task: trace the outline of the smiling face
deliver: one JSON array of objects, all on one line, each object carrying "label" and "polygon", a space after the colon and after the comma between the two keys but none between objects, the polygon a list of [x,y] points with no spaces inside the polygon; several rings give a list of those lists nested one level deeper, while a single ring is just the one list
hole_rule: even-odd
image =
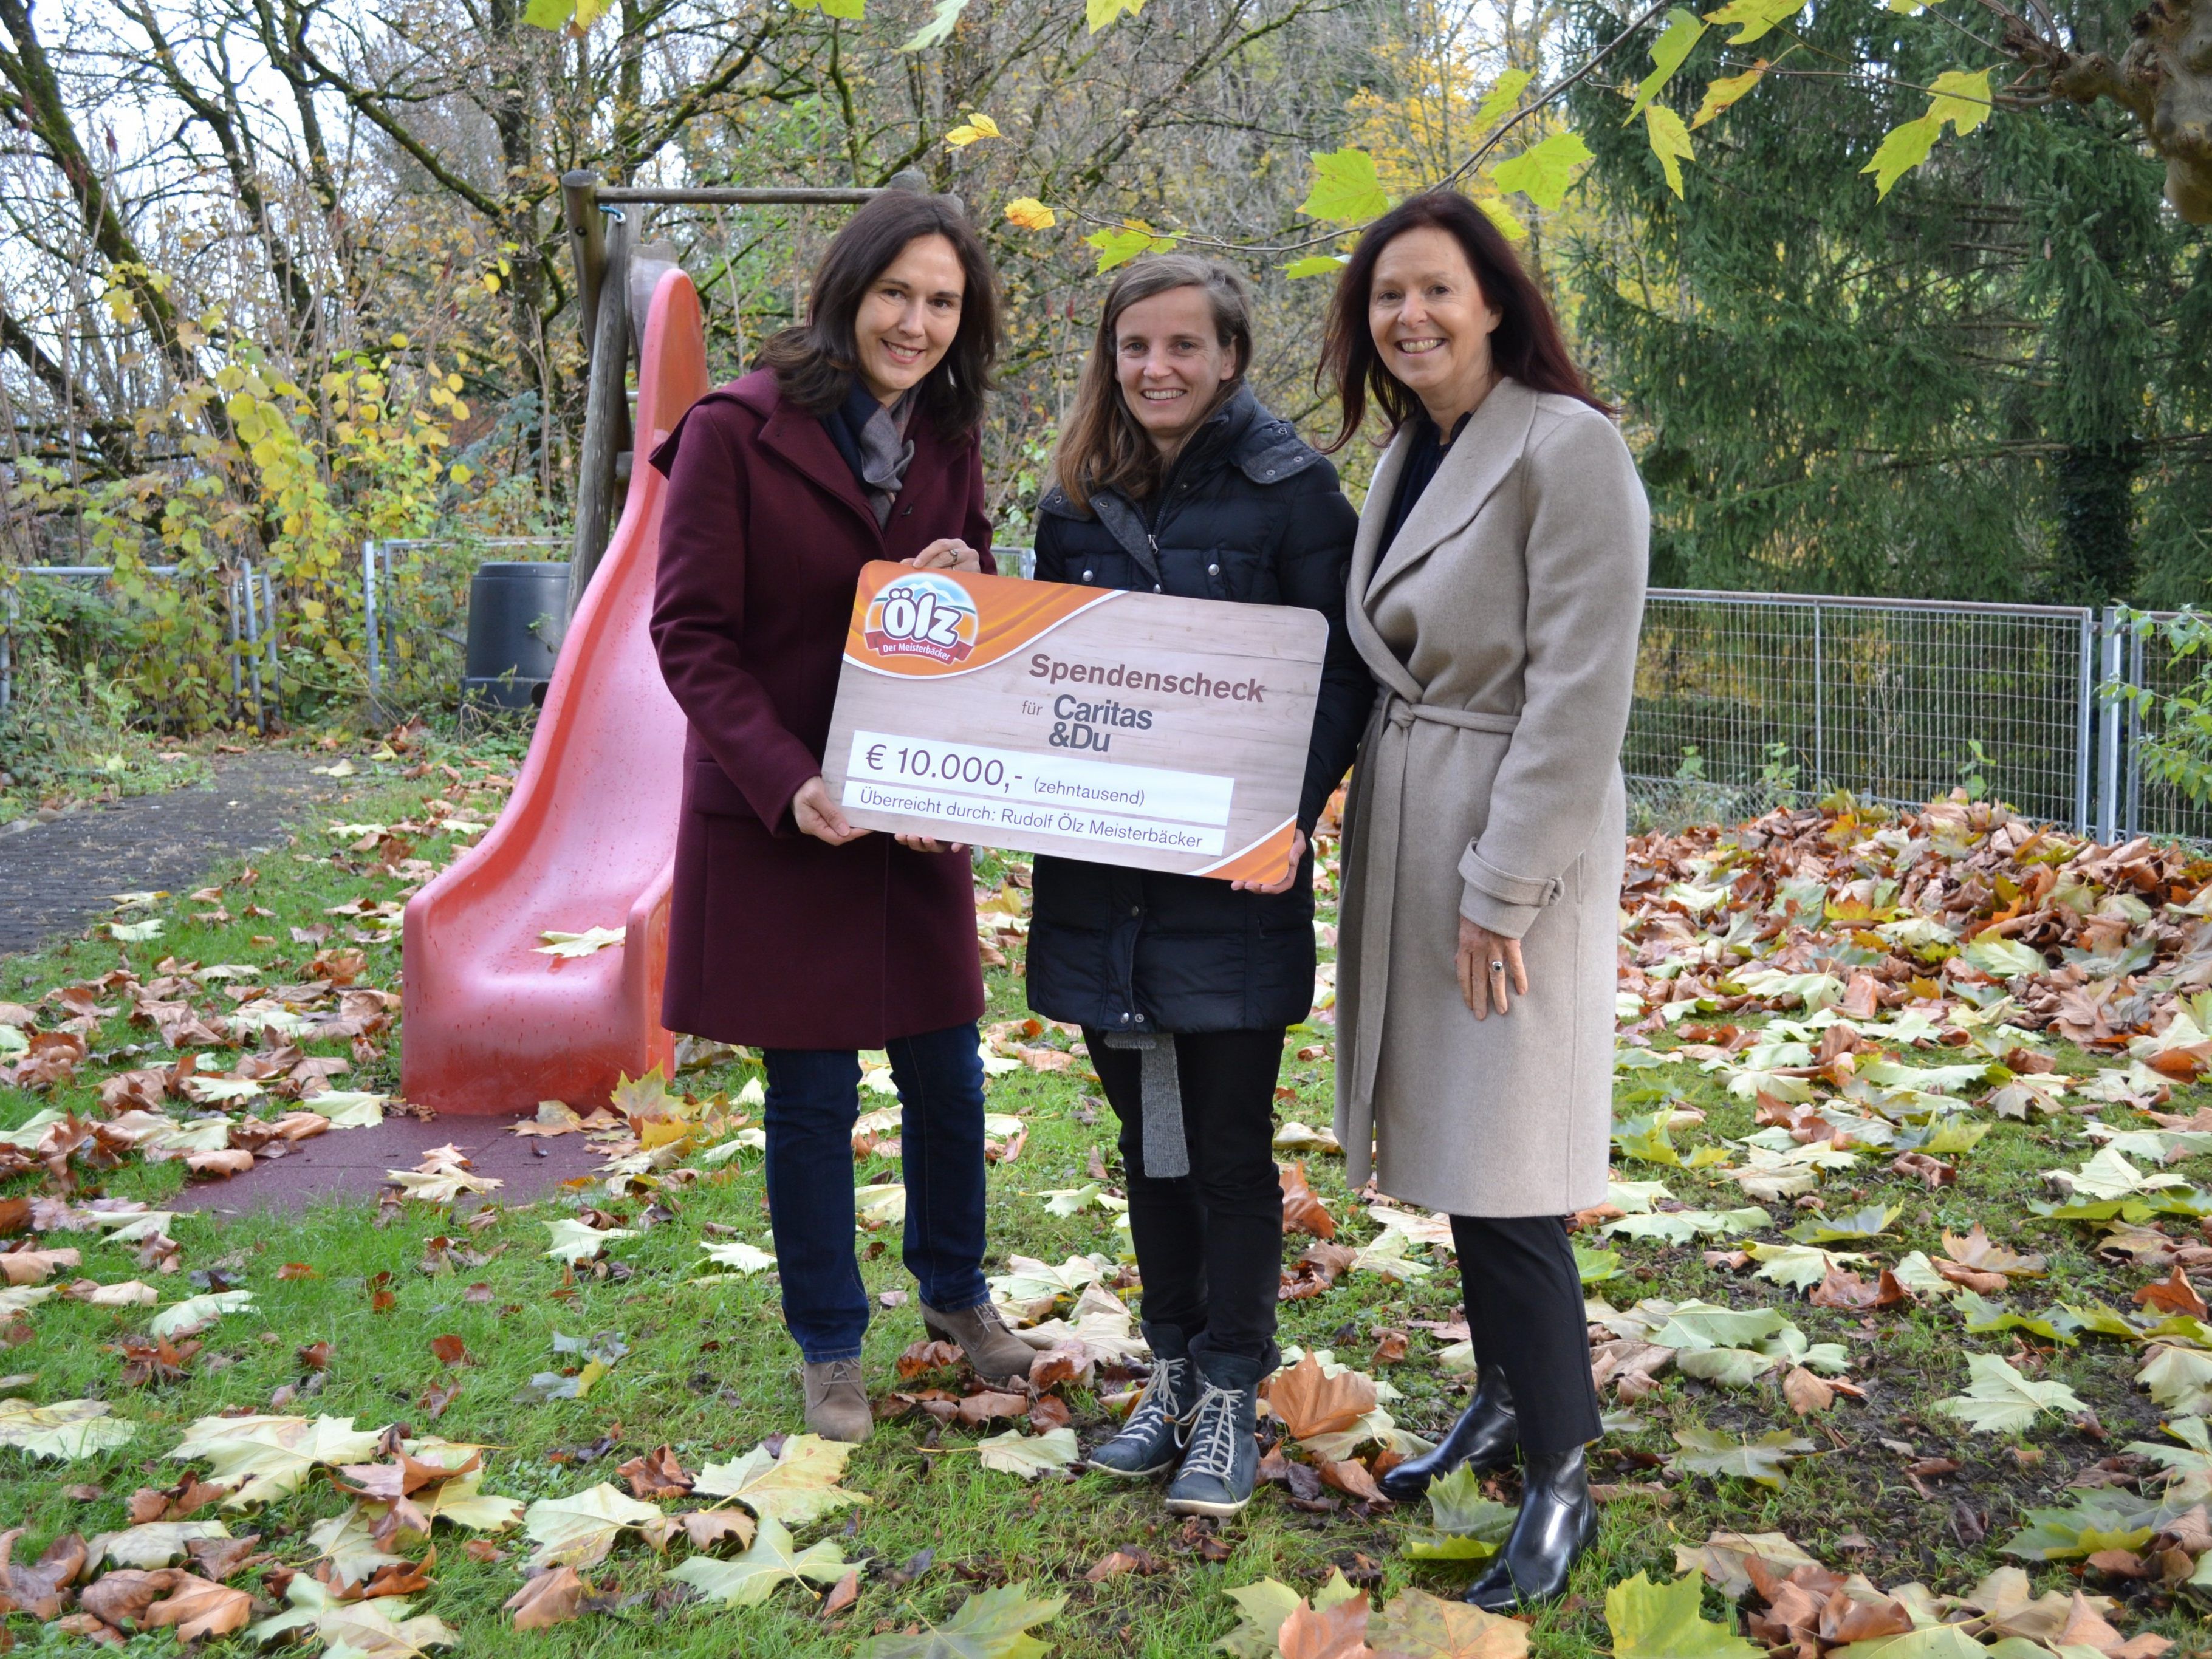
[{"label": "smiling face", "polygon": [[1369,326],[1379,358],[1395,377],[1419,398],[1431,416],[1446,433],[1458,416],[1478,404],[1493,380],[1491,339],[1502,315],[1489,304],[1460,241],[1444,229],[1425,225],[1402,233],[1384,246],[1375,265],[1369,301]]},{"label": "smiling face", "polygon": [[909,240],[871,284],[853,319],[860,374],[869,393],[886,406],[919,383],[941,362],[957,334],[966,282],[964,270],[951,242],[943,235],[929,234]]},{"label": "smiling face", "polygon": [[1240,369],[1234,348],[1222,343],[1210,298],[1200,286],[1180,286],[1133,302],[1121,313],[1115,325],[1115,373],[1126,407],[1158,450],[1167,453],[1186,439],[1212,410],[1221,386],[1235,379]]}]

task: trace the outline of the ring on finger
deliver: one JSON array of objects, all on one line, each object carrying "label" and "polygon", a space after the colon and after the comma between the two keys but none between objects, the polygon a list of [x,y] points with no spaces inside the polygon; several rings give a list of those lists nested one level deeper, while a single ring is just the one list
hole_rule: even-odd
[{"label": "ring on finger", "polygon": [[1501,960],[1494,960],[1489,963],[1489,971],[1494,975],[1503,975],[1506,969],[1506,963]]}]

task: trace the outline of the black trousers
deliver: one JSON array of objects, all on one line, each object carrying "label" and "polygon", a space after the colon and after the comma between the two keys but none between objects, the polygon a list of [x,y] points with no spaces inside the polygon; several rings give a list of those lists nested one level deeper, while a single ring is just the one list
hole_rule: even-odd
[{"label": "black trousers", "polygon": [[1581,1283],[1565,1219],[1548,1216],[1486,1219],[1454,1215],[1451,1222],[1473,1349],[1478,1363],[1502,1369],[1514,1399],[1522,1449],[1539,1453],[1563,1452],[1599,1437],[1603,1431],[1591,1371]]},{"label": "black trousers", "polygon": [[1283,1236],[1281,1190],[1273,1149],[1273,1103],[1285,1029],[1176,1035],[1175,1042],[1190,1175],[1158,1180],[1143,1172],[1140,1054],[1106,1046],[1104,1031],[1086,1027],[1084,1036],[1109,1102],[1121,1121],[1120,1151],[1127,1178],[1132,1234],[1142,1283],[1145,1322],[1178,1328],[1203,1366],[1209,1355],[1256,1363],[1264,1376],[1279,1363],[1274,1340]]}]

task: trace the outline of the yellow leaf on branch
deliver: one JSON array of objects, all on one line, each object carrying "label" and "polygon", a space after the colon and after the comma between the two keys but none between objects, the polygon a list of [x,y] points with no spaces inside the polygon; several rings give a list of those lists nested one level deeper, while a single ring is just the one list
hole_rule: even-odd
[{"label": "yellow leaf on branch", "polygon": [[994,121],[986,114],[970,112],[965,123],[949,131],[945,141],[950,148],[963,148],[982,139],[998,137],[1002,136]]},{"label": "yellow leaf on branch", "polygon": [[1973,131],[1987,119],[1993,108],[1990,70],[1975,72],[1948,70],[1937,76],[1930,88],[1932,95],[1929,116],[1951,122],[1955,131],[1962,136]]},{"label": "yellow leaf on branch", "polygon": [[1899,178],[1926,160],[1942,130],[1942,119],[1932,113],[1896,127],[1886,136],[1871,160],[1860,172],[1875,174],[1879,199],[1885,198]]},{"label": "yellow leaf on branch", "polygon": [[1685,198],[1680,161],[1695,158],[1688,132],[1680,115],[1668,106],[1652,102],[1644,108],[1649,141],[1655,155],[1659,159],[1668,185],[1679,199]]},{"label": "yellow leaf on branch", "polygon": [[1738,76],[1717,78],[1709,83],[1703,100],[1688,125],[1690,131],[1694,131],[1708,124],[1755,88],[1769,68],[1768,60],[1762,58],[1756,61],[1750,70]]}]

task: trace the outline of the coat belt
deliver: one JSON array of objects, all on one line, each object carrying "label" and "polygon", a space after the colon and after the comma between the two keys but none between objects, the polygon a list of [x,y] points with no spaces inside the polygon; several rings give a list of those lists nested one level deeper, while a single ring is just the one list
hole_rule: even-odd
[{"label": "coat belt", "polygon": [[[1514,733],[1520,716],[1412,702],[1390,691],[1377,712],[1363,763],[1372,769],[1374,782],[1361,805],[1364,820],[1360,831],[1370,849],[1364,860],[1361,926],[1356,945],[1360,962],[1351,1107],[1352,1121],[1371,1139],[1373,1094],[1377,1073],[1389,980],[1401,831],[1412,728],[1419,721],[1505,736]],[[1370,1145],[1346,1146],[1348,1176],[1357,1186],[1370,1170]]]}]

